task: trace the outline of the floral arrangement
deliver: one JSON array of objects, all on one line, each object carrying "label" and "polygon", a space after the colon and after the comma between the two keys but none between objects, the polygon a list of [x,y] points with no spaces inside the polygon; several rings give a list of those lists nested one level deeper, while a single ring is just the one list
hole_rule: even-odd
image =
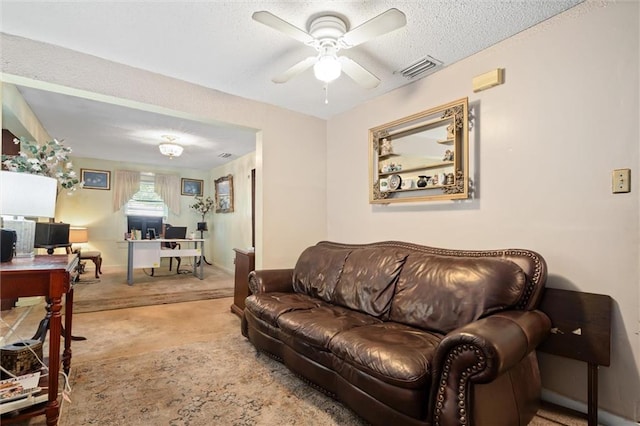
[{"label": "floral arrangement", "polygon": [[83,186],[73,169],[73,165],[68,156],[71,152],[70,147],[65,147],[62,143],[55,139],[44,144],[40,145],[25,138],[16,139],[15,138],[13,143],[21,145],[21,151],[19,155],[2,155],[1,159],[2,163],[9,171],[34,174],[45,176],[57,179],[61,186],[71,192]]},{"label": "floral arrangement", "polygon": [[202,196],[195,196],[195,202],[189,206],[198,212],[202,215],[202,220],[204,221],[205,216],[213,207],[215,203],[213,199],[210,197],[203,198]]}]

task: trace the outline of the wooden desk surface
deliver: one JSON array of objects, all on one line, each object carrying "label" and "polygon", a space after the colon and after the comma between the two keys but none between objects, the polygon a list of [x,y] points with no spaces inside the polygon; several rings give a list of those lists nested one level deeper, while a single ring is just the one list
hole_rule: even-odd
[{"label": "wooden desk surface", "polygon": [[13,258],[12,261],[0,263],[0,271],[4,272],[19,271],[52,270],[68,270],[69,265],[76,255],[77,254],[61,254],[59,255],[37,255],[33,257],[17,258]]},{"label": "wooden desk surface", "polygon": [[78,259],[77,254],[63,254],[59,255],[37,255],[31,258],[15,258],[10,262],[0,263],[0,273],[2,277],[2,285],[0,285],[0,299],[7,299],[19,297],[39,296],[60,297],[69,290],[70,285],[68,275],[77,265]]}]

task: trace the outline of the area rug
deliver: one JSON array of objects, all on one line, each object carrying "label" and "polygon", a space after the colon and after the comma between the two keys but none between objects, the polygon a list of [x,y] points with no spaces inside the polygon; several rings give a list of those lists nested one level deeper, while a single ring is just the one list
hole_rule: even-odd
[{"label": "area rug", "polygon": [[167,267],[159,268],[154,271],[154,276],[150,276],[150,270],[135,270],[133,285],[128,285],[126,270],[121,268],[103,269],[103,273],[99,279],[95,279],[92,271],[81,275],[79,280],[74,287],[74,313],[95,312],[109,310],[211,299],[233,296],[233,276],[219,268],[206,265],[204,269],[204,280],[197,278],[187,269],[181,269],[180,275],[173,271],[169,271]]},{"label": "area rug", "polygon": [[[240,333],[240,319],[228,310],[233,298],[217,299],[78,314],[74,319],[75,328],[88,340],[72,343],[73,357],[70,375],[71,402],[62,401],[60,426],[102,425],[145,426],[151,425],[194,426],[224,425],[255,426],[318,425],[322,426],[365,425],[364,421],[349,409],[301,380],[280,363],[256,352],[252,345]],[[563,425],[587,425],[567,415],[559,416],[549,410],[541,411],[531,424],[536,426]],[[45,426],[45,418],[40,416],[18,426]],[[41,316],[34,314],[31,323],[36,325]]]},{"label": "area rug", "polygon": [[[330,426],[347,425],[358,426],[368,424],[348,408],[302,381],[279,362],[256,352],[247,340],[236,330],[231,334],[227,333],[211,342],[200,342],[148,353],[80,364],[72,369],[71,380],[73,387],[71,395],[72,403],[64,403],[60,426],[96,425],[131,426],[163,425],[178,426],[202,426],[219,425],[250,426],[299,425]],[[529,426],[586,426],[586,421],[549,406],[539,411]]]},{"label": "area rug", "polygon": [[134,356],[81,364],[72,369],[71,381],[73,387],[71,404],[65,403],[60,426],[92,425],[159,425],[184,426],[235,425],[239,426],[308,425],[365,425],[366,423],[344,406],[303,382],[278,362],[264,355],[258,355],[237,329],[211,342],[202,342]]}]

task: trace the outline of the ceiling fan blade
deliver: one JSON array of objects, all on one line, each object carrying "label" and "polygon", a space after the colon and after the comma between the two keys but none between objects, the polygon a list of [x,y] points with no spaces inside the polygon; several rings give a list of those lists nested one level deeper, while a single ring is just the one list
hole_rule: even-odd
[{"label": "ceiling fan blade", "polygon": [[253,13],[252,17],[254,20],[272,28],[301,42],[307,44],[311,43],[315,40],[311,35],[267,11],[259,11]]},{"label": "ceiling fan blade", "polygon": [[340,39],[341,44],[346,48],[354,47],[376,37],[390,32],[406,25],[406,17],[404,13],[395,8],[391,8],[385,12],[365,22],[359,26],[344,34]]},{"label": "ceiling fan blade", "polygon": [[338,58],[342,65],[342,71],[346,74],[358,84],[363,87],[368,89],[372,89],[378,86],[380,82],[378,78],[364,68],[356,62],[345,56],[341,56]]},{"label": "ceiling fan blade", "polygon": [[317,56],[313,56],[305,59],[299,62],[291,67],[281,74],[273,78],[272,81],[279,84],[284,83],[311,67],[315,64],[317,60]]}]

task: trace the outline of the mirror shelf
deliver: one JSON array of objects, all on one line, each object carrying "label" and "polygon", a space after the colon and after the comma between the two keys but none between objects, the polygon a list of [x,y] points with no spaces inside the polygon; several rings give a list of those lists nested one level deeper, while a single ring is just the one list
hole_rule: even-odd
[{"label": "mirror shelf", "polygon": [[370,204],[387,204],[401,202],[465,199],[469,197],[468,142],[468,99],[464,98],[459,100],[434,108],[373,128],[369,130],[370,182]]}]

